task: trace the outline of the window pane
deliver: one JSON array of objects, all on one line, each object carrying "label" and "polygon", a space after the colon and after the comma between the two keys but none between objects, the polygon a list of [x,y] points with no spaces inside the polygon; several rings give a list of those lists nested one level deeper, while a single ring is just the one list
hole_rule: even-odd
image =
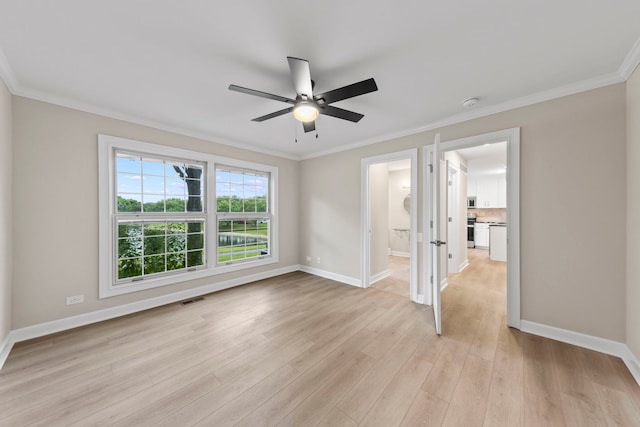
[{"label": "window pane", "polygon": [[149,195],[145,194],[143,197],[143,208],[145,212],[164,212],[165,210],[164,200],[163,196],[157,195]]},{"label": "window pane", "polygon": [[116,166],[117,172],[127,172],[140,175],[141,171],[141,162],[139,157],[124,155],[126,154],[118,154],[116,160]]},{"label": "window pane", "polygon": [[177,195],[183,196],[186,192],[186,188],[184,180],[180,178],[172,178],[166,177],[166,194]]},{"label": "window pane", "polygon": [[144,175],[151,175],[164,176],[164,165],[163,161],[159,160],[153,161],[155,160],[145,159],[142,163],[142,171]]},{"label": "window pane", "polygon": [[184,252],[186,249],[186,235],[182,234],[171,234],[167,236],[167,253]]},{"label": "window pane", "polygon": [[146,174],[143,178],[143,194],[165,194],[165,188],[164,177],[160,176],[146,176]]},{"label": "window pane", "polygon": [[122,194],[117,195],[117,212],[141,212],[142,208],[141,197],[138,195]]},{"label": "window pane", "polygon": [[195,251],[187,252],[187,267],[194,267],[202,265],[205,263],[204,252],[203,250],[197,250]]},{"label": "window pane", "polygon": [[157,273],[161,273],[165,271],[165,265],[166,267],[165,259],[165,255],[156,255],[152,256],[144,256],[144,275],[147,275]]},{"label": "window pane", "polygon": [[119,238],[118,241],[118,258],[125,258],[142,257],[142,247],[143,243],[142,238]]},{"label": "window pane", "polygon": [[163,222],[150,222],[145,224],[144,225],[144,233],[145,237],[152,236],[164,235],[165,234],[166,224]]},{"label": "window pane", "polygon": [[172,197],[166,200],[166,211],[169,212],[185,212],[186,201],[184,197],[180,197],[172,196]]},{"label": "window pane", "polygon": [[243,202],[243,206],[244,212],[256,212],[256,202],[255,198],[251,198],[249,199],[245,199]]},{"label": "window pane", "polygon": [[226,196],[221,196],[217,198],[217,212],[221,212],[223,213],[230,212],[230,198]]},{"label": "window pane", "polygon": [[258,196],[256,199],[256,212],[268,212],[268,209],[267,200],[266,196]]},{"label": "window pane", "polygon": [[244,178],[242,172],[232,171],[230,174],[230,182],[235,186],[242,186],[244,183]]},{"label": "window pane", "polygon": [[202,212],[203,210],[204,203],[203,202],[202,196],[197,196],[193,197],[189,196],[187,202],[187,212]]},{"label": "window pane", "polygon": [[186,233],[186,223],[182,222],[168,222],[167,225],[167,234],[182,234]]},{"label": "window pane", "polygon": [[142,258],[135,258],[131,259],[122,259],[118,261],[118,279],[123,279],[137,277],[142,275]]},{"label": "window pane", "polygon": [[230,205],[230,212],[242,212],[243,210],[243,204],[242,199],[234,195],[229,199]]},{"label": "window pane", "polygon": [[182,269],[186,267],[186,253],[176,253],[167,255],[167,271],[177,270]]},{"label": "window pane", "polygon": [[165,162],[165,166],[164,170],[165,172],[165,176],[169,178],[175,178],[182,179],[182,176],[184,172],[184,165],[176,163],[170,162]]},{"label": "window pane", "polygon": [[188,193],[190,196],[194,196],[203,194],[202,187],[202,181],[199,179],[188,179],[187,178],[186,183],[188,189]]},{"label": "window pane", "polygon": [[118,173],[117,178],[117,185],[116,185],[118,193],[127,193],[140,194],[142,191],[142,180],[140,175],[136,174]]},{"label": "window pane", "polygon": [[118,224],[118,237],[122,238],[125,237],[142,237],[142,224]]},{"label": "window pane", "polygon": [[152,255],[161,254],[165,253],[165,235],[161,236],[144,237],[144,251],[145,255]]}]

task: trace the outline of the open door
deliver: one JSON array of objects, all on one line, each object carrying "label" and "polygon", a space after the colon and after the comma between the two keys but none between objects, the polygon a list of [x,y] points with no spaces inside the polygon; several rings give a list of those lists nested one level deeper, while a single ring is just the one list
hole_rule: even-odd
[{"label": "open door", "polygon": [[440,160],[440,133],[435,136],[434,146],[431,152],[429,169],[431,176],[431,237],[430,235],[431,257],[432,286],[433,294],[433,306],[436,332],[439,336],[442,332],[441,299],[441,285],[445,276],[447,267],[446,242],[442,240],[446,235],[447,230],[446,223],[447,191],[448,186],[440,185],[447,182],[447,167],[444,161]]}]

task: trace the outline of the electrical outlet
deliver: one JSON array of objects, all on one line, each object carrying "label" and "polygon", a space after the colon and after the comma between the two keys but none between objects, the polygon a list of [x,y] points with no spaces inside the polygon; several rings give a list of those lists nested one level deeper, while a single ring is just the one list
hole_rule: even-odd
[{"label": "electrical outlet", "polygon": [[319,257],[317,257],[317,263],[320,264],[321,262],[321,258]]},{"label": "electrical outlet", "polygon": [[84,295],[78,295],[74,296],[70,296],[66,298],[66,305],[70,305],[82,303],[84,302]]},{"label": "electrical outlet", "polygon": [[307,255],[306,258],[306,260],[307,262],[311,262],[311,257]]}]

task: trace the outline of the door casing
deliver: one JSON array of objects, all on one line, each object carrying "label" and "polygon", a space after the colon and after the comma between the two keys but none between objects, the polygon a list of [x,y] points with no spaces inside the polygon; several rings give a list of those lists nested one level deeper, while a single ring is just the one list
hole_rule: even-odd
[{"label": "door casing", "polygon": [[[507,325],[514,328],[520,329],[521,322],[520,253],[520,128],[516,127],[489,133],[447,141],[440,143],[440,152],[450,151],[492,143],[507,141],[507,147],[507,239],[508,243],[507,254]],[[431,274],[432,245],[425,238],[422,261],[424,266],[422,281],[425,287],[425,303],[431,305],[433,288],[430,280]],[[426,162],[434,148],[433,144],[423,147],[423,158],[425,162],[423,166],[423,212],[428,213],[431,208],[431,202],[429,198],[431,181],[428,171],[429,166]],[[430,220],[429,215],[423,215],[423,235],[428,235],[430,231]]]}]

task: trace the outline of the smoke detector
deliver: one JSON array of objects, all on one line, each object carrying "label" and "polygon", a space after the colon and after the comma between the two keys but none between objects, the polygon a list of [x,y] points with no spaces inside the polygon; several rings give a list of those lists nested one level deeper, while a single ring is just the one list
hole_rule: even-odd
[{"label": "smoke detector", "polygon": [[471,98],[465,99],[462,104],[464,108],[470,108],[474,106],[479,102],[479,98],[475,97],[473,97]]}]

